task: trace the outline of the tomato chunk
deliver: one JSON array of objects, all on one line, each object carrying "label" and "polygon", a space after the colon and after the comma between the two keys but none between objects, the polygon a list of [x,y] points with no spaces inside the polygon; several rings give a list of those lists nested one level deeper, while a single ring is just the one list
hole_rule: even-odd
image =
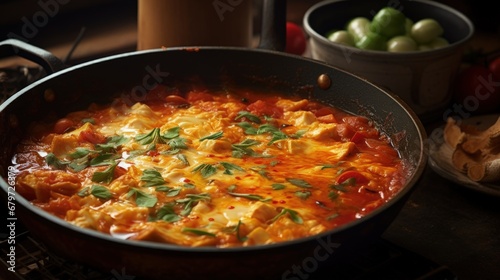
[{"label": "tomato chunk", "polygon": [[350,170],[343,172],[337,179],[337,183],[339,184],[343,183],[348,180],[352,178],[355,180],[355,184],[365,184],[369,182],[368,177],[367,179],[364,175],[357,171],[351,170]]},{"label": "tomato chunk", "polygon": [[278,107],[271,104],[265,102],[261,100],[257,100],[257,101],[247,106],[247,110],[256,115],[261,116],[277,117],[281,117],[283,113],[282,109]]}]

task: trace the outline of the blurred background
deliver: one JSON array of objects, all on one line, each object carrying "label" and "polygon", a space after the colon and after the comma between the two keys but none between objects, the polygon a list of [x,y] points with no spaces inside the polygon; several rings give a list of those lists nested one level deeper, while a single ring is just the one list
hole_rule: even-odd
[{"label": "blurred background", "polygon": [[[50,51],[61,58],[65,58],[79,34],[85,29],[82,39],[72,55],[72,64],[91,59],[121,52],[135,50],[137,45],[137,12],[138,0],[3,0],[0,4],[0,40],[11,38],[17,38]],[[484,0],[440,0],[437,1],[455,8],[470,18],[476,26],[477,35],[476,39],[481,41],[481,47],[484,40],[489,40],[486,45],[490,48],[500,48],[500,17],[495,13],[499,12],[492,7],[493,2]],[[287,0],[287,20],[301,24],[304,13],[311,6],[318,2],[318,0]],[[254,0],[254,34],[258,36],[260,29],[260,5],[262,0]],[[3,63],[8,63],[9,59]]]}]

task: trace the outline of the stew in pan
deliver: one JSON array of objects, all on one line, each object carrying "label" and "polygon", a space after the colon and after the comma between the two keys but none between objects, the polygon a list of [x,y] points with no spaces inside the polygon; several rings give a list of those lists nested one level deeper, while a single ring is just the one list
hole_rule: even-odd
[{"label": "stew in pan", "polygon": [[[146,95],[123,94],[111,104],[93,104],[88,108],[70,113],[62,118],[53,116],[34,122],[28,130],[30,135],[21,142],[12,160],[16,170],[16,190],[33,204],[77,226],[97,230],[122,239],[144,240],[189,246],[235,247],[260,245],[292,240],[321,233],[362,217],[382,205],[397,193],[406,184],[407,172],[404,162],[387,137],[374,127],[369,119],[351,114],[320,102],[278,93],[261,93],[254,90],[233,88],[215,91],[207,88],[170,87],[159,85]],[[45,96],[51,98],[50,89]]]}]

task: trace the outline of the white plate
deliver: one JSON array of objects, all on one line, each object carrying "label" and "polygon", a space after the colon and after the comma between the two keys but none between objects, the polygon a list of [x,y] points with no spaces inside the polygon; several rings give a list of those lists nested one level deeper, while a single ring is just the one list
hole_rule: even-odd
[{"label": "white plate", "polygon": [[[445,144],[442,138],[444,127],[439,127],[432,132],[429,137],[429,164],[432,169],[441,176],[462,186],[484,193],[491,195],[500,196],[500,184],[480,183],[474,181],[468,178],[466,174],[460,172],[452,165],[451,156],[453,151],[452,148]],[[492,115],[478,116],[461,120],[465,124],[477,126],[478,129],[483,130],[492,125],[497,120],[500,115]]]}]

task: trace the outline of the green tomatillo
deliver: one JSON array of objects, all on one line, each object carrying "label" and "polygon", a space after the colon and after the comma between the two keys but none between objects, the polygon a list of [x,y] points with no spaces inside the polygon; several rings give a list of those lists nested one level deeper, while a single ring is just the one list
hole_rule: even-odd
[{"label": "green tomatillo", "polygon": [[386,38],[391,38],[400,35],[404,35],[406,30],[405,29],[406,18],[404,14],[398,10],[391,7],[386,7],[379,10],[378,12],[373,18],[370,24],[370,31],[378,34]]}]

